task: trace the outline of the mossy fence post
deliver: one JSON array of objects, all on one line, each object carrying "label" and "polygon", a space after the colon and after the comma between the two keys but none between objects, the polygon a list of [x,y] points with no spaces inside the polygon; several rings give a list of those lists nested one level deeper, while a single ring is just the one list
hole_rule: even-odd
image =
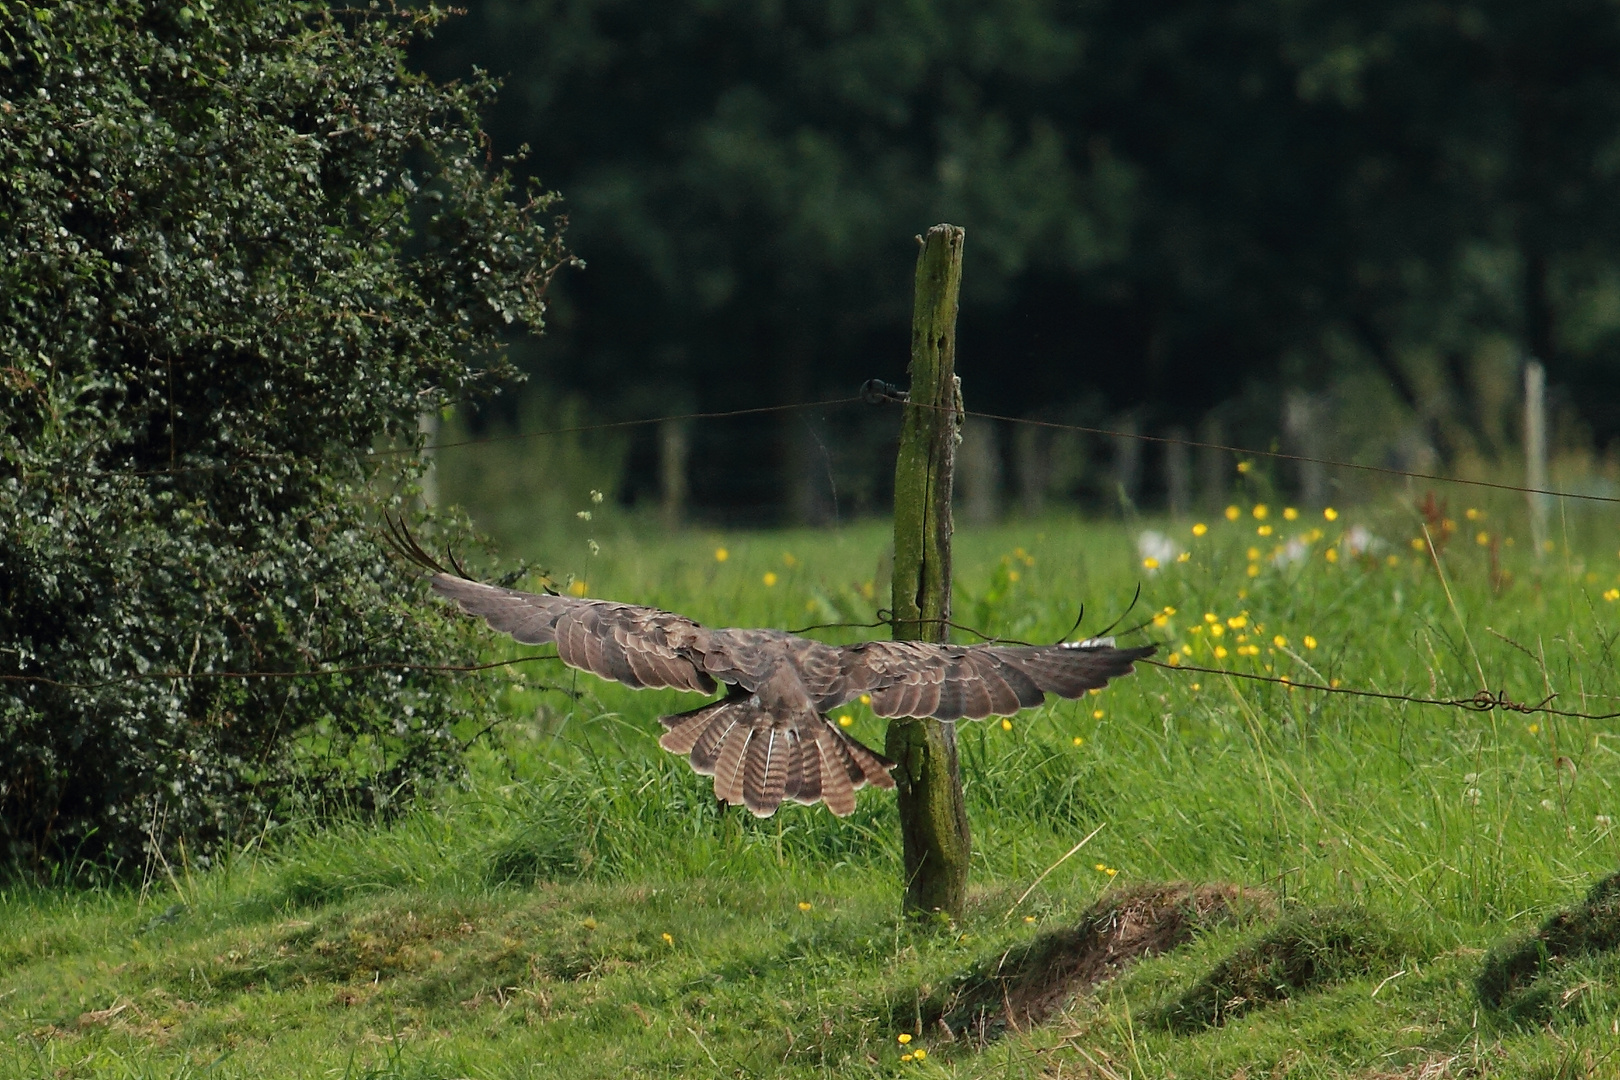
[{"label": "mossy fence post", "polygon": [[[946,641],[950,614],[953,464],[961,416],[960,384],[954,373],[955,333],[965,230],[943,223],[930,229],[922,242],[916,269],[908,402],[904,408],[896,471],[894,520],[893,633],[896,640]],[[960,916],[965,902],[971,842],[960,776],[954,724],[926,718],[892,720],[886,732],[885,753],[894,760],[907,887],[904,906],[912,913]]]}]

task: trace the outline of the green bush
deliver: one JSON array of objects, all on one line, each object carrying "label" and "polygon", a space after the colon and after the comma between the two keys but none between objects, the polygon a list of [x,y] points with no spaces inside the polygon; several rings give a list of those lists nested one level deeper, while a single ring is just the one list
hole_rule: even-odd
[{"label": "green bush", "polygon": [[[502,378],[496,337],[513,324],[539,328],[548,277],[566,258],[546,212],[549,196],[514,192],[504,169],[491,165],[477,118],[491,84],[439,86],[405,69],[405,50],[440,21],[439,13],[234,0],[74,2],[38,7],[0,0],[0,508],[0,856],[32,863],[87,857],[112,865],[201,853],[245,826],[335,806],[379,807],[454,763],[459,707],[444,676],[387,665],[444,662],[452,631],[413,603],[418,586],[381,554],[372,526],[378,511],[412,497],[416,455],[372,452],[414,448],[417,416]],[[197,678],[227,672],[298,672],[375,664],[386,666],[311,678]]]}]

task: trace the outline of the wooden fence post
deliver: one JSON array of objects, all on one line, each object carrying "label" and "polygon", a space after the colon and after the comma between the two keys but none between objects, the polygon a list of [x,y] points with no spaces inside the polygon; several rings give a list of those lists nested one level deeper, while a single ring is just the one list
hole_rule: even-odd
[{"label": "wooden fence post", "polygon": [[[947,641],[951,586],[952,484],[955,446],[961,421],[960,386],[954,372],[955,331],[965,231],[943,223],[930,229],[922,243],[916,268],[909,399],[904,409],[896,470],[892,602],[895,639]],[[888,725],[884,751],[894,761],[907,887],[904,906],[911,913],[960,917],[965,903],[971,841],[960,776],[954,724],[930,719],[896,719]]]},{"label": "wooden fence post", "polygon": [[[1545,369],[1539,361],[1531,358],[1525,368],[1525,421],[1526,487],[1544,491],[1548,486],[1548,445],[1545,388]],[[1528,493],[1527,497],[1532,541],[1535,558],[1542,559],[1548,535],[1547,521],[1551,500],[1546,494]]]}]

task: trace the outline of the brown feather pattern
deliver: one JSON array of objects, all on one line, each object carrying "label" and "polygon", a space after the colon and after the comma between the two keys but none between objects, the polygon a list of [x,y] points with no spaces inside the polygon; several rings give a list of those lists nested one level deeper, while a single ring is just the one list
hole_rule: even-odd
[{"label": "brown feather pattern", "polygon": [[1155,647],[1115,648],[1111,639],[1050,646],[954,645],[904,641],[834,646],[769,629],[709,629],[682,616],[660,609],[593,599],[530,593],[483,584],[440,572],[430,582],[436,592],[524,644],[555,643],[562,662],[635,688],[670,688],[712,694],[720,683],[730,687],[726,699],[660,720],[667,729],[659,743],[670,752],[685,755],[696,773],[712,776],[716,798],[762,817],[771,815],[783,801],[822,802],[837,816],[853,812],[856,790],[868,784],[892,789],[891,762],[845,734],[825,714],[863,694],[870,694],[873,712],[882,717],[929,716],[946,721],[1008,715],[1043,702],[1046,693],[1072,698],[1130,672],[1134,661],[1152,655]]}]

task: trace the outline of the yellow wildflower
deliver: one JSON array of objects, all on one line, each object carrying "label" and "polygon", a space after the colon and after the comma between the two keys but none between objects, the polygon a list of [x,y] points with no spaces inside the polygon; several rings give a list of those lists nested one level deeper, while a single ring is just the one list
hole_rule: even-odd
[{"label": "yellow wildflower", "polygon": [[1293,507],[1284,507],[1283,514],[1285,520],[1292,521],[1297,520],[1299,516],[1299,511]]},{"label": "yellow wildflower", "polygon": [[1541,726],[1537,723],[1533,723],[1528,726],[1528,734],[1534,735],[1538,734]]},{"label": "yellow wildflower", "polygon": [[1246,552],[1247,558],[1251,561],[1256,561],[1260,559],[1261,553],[1259,549],[1251,546]]},{"label": "yellow wildflower", "polygon": [[[924,1061],[927,1057],[927,1052],[924,1048],[919,1048],[912,1053],[916,1061]],[[1029,921],[1033,921],[1033,917],[1029,917]]]},{"label": "yellow wildflower", "polygon": [[1305,635],[1302,640],[1307,649],[1312,650],[1316,649],[1318,645],[1317,639],[1310,635]]},{"label": "yellow wildflower", "polygon": [[1256,520],[1263,520],[1269,515],[1269,507],[1264,503],[1253,506],[1251,513]]},{"label": "yellow wildflower", "polygon": [[568,586],[568,592],[575,597],[585,597],[588,587],[586,582],[582,580],[577,580]]},{"label": "yellow wildflower", "polygon": [[674,944],[674,940],[671,934],[665,931],[661,936],[663,941],[668,945],[672,946]]},{"label": "yellow wildflower", "polygon": [[1336,521],[1339,516],[1338,511],[1332,507],[1324,508],[1323,515],[1328,522]]},{"label": "yellow wildflower", "polygon": [[1072,741],[1072,745],[1076,747],[1082,746],[1084,742],[1083,738],[1079,736],[1075,736]]},{"label": "yellow wildflower", "polygon": [[1488,532],[1482,530],[1478,532],[1475,538],[1477,546],[1488,546],[1490,538]]},{"label": "yellow wildflower", "polygon": [[796,566],[799,560],[791,552],[783,552],[783,561],[784,565],[790,568]]},{"label": "yellow wildflower", "polygon": [[1465,512],[1466,520],[1473,521],[1481,520],[1485,517],[1485,513],[1475,508],[1468,508]]},{"label": "yellow wildflower", "polygon": [[1200,522],[1194,524],[1191,529],[1192,533],[1195,537],[1202,537],[1208,532],[1208,526],[1204,523]]},{"label": "yellow wildflower", "polygon": [[1261,571],[1261,569],[1258,563],[1251,563],[1247,568],[1247,576],[1251,578],[1258,577]]},{"label": "yellow wildflower", "polygon": [[1116,876],[1119,871],[1115,868],[1110,867],[1105,870],[1106,876],[1112,877]]},{"label": "yellow wildflower", "polygon": [[1272,535],[1274,527],[1267,523],[1266,525],[1262,525],[1257,528],[1257,534],[1264,537],[1268,537]]},{"label": "yellow wildflower", "polygon": [[767,571],[762,578],[763,584],[767,587],[774,587],[778,580],[777,574],[773,572]]},{"label": "yellow wildflower", "polygon": [[1280,634],[1274,636],[1273,643],[1277,648],[1286,648],[1288,644],[1287,638]]},{"label": "yellow wildflower", "polygon": [[1239,461],[1236,466],[1237,470],[1240,474],[1246,474],[1252,470],[1252,463],[1248,461]]},{"label": "yellow wildflower", "polygon": [[1329,547],[1324,553],[1325,560],[1330,563],[1336,563],[1339,557],[1337,548]]},{"label": "yellow wildflower", "polygon": [[[1159,560],[1153,557],[1147,557],[1142,560],[1142,564],[1145,569],[1151,570],[1155,570],[1159,568]],[[1016,572],[1012,576],[1016,581]]]},{"label": "yellow wildflower", "polygon": [[585,930],[593,930],[597,928],[597,924],[593,917],[588,917],[580,923]]},{"label": "yellow wildflower", "polygon": [[1234,505],[1229,505],[1224,512],[1226,519],[1230,521],[1236,521],[1241,515],[1240,509]]},{"label": "yellow wildflower", "polygon": [[852,723],[852,717],[848,714],[842,714],[837,717],[838,724],[842,727],[849,727]]},{"label": "yellow wildflower", "polygon": [[1005,731],[1011,731],[1013,726],[1011,721],[1008,717],[1001,720],[1001,728]]},{"label": "yellow wildflower", "polygon": [[812,904],[801,900],[797,905],[800,911],[805,912],[812,910]]},{"label": "yellow wildflower", "polygon": [[714,552],[714,557],[717,562],[726,562],[729,558],[729,552],[727,548],[723,547],[717,547]]},{"label": "yellow wildflower", "polygon": [[1602,598],[1608,602],[1613,602],[1620,599],[1620,588],[1611,588],[1602,594]]},{"label": "yellow wildflower", "polygon": [[1212,636],[1217,637],[1223,636],[1225,632],[1225,627],[1219,623],[1214,623],[1209,626],[1209,631]]},{"label": "yellow wildflower", "polygon": [[1217,659],[1224,659],[1228,654],[1228,650],[1222,646],[1215,646],[1214,653]]},{"label": "yellow wildflower", "polygon": [[900,1045],[908,1045],[912,1040],[912,1036],[908,1033],[901,1033],[896,1037]]},{"label": "yellow wildflower", "polygon": [[1234,629],[1239,629],[1245,627],[1248,622],[1246,614],[1239,614],[1239,615],[1231,617],[1226,620],[1228,626]]},{"label": "yellow wildflower", "polygon": [[1169,654],[1166,663],[1172,667],[1179,666],[1181,653],[1177,652],[1173,652]]},{"label": "yellow wildflower", "polygon": [[1190,561],[1191,553],[1183,550],[1177,557],[1177,563],[1184,563]]},{"label": "yellow wildflower", "polygon": [[1101,719],[1105,716],[1104,710],[1098,709],[1093,711],[1092,715],[1094,719]]},{"label": "yellow wildflower", "polygon": [[1410,545],[1414,551],[1422,552],[1426,550],[1427,544],[1423,537],[1415,537],[1410,541]]}]

